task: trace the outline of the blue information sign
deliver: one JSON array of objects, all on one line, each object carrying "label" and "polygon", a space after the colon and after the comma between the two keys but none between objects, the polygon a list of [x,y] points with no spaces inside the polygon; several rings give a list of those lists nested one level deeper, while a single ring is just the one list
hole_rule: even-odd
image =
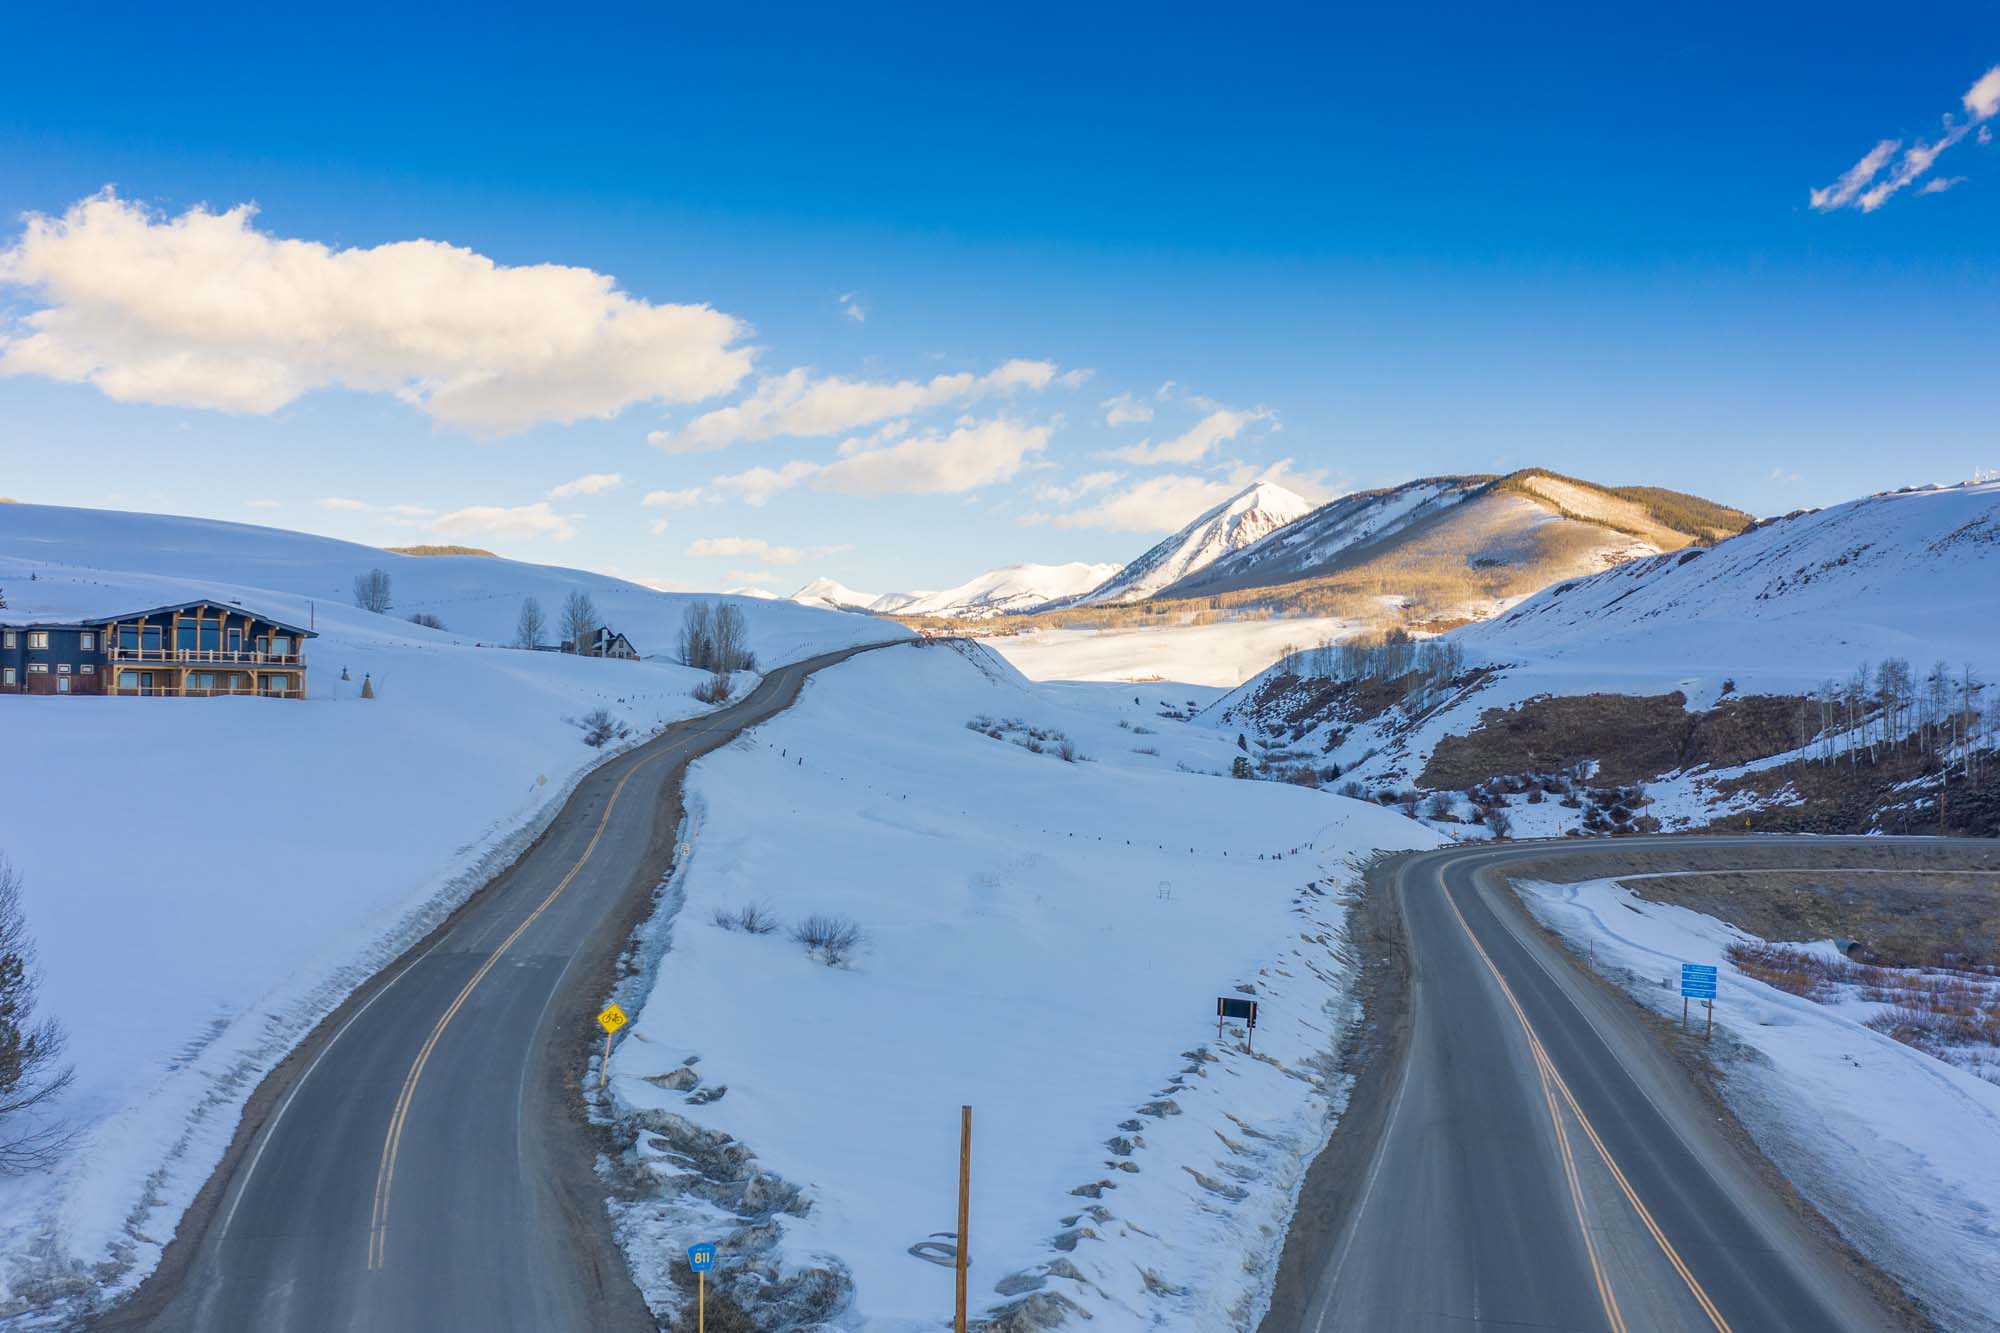
[{"label": "blue information sign", "polygon": [[1718,970],[1715,966],[1682,963],[1680,992],[1684,997],[1710,999],[1716,998]]},{"label": "blue information sign", "polygon": [[712,1268],[715,1260],[716,1249],[714,1243],[700,1243],[690,1247],[688,1253],[691,1270],[697,1273],[704,1273]]}]

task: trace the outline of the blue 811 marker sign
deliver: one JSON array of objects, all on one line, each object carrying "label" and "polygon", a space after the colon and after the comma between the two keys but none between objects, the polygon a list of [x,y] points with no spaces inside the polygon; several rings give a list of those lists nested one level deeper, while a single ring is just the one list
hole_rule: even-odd
[{"label": "blue 811 marker sign", "polygon": [[688,1251],[690,1267],[695,1273],[704,1273],[713,1267],[716,1251],[713,1243],[700,1243],[690,1247]]}]

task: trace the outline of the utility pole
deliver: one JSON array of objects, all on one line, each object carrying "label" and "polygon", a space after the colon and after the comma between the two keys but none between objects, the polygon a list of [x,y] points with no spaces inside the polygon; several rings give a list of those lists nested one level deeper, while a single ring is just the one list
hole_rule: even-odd
[{"label": "utility pole", "polygon": [[955,1252],[956,1285],[955,1308],[955,1333],[967,1333],[967,1272],[969,1264],[969,1189],[970,1143],[972,1108],[966,1104],[961,1110],[961,1147],[959,1164],[958,1217]]}]

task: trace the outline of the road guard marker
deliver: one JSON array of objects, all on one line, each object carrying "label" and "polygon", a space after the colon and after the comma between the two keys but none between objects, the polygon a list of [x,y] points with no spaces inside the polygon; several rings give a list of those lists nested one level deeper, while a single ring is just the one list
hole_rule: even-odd
[{"label": "road guard marker", "polygon": [[703,1242],[690,1247],[688,1251],[690,1267],[697,1274],[698,1288],[698,1333],[705,1333],[705,1274],[714,1264],[716,1248],[713,1243]]},{"label": "road guard marker", "polygon": [[611,1003],[596,1016],[596,1020],[605,1033],[605,1051],[600,1067],[600,1092],[608,1084],[608,1070],[613,1035],[630,1021],[623,1010],[615,1003]]}]

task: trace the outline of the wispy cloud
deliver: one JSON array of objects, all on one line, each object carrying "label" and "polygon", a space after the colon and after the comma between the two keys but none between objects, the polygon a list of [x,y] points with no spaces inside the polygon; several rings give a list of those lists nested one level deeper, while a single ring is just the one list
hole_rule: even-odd
[{"label": "wispy cloud", "polygon": [[698,487],[674,490],[658,489],[647,492],[641,501],[642,507],[657,508],[677,508],[690,507],[700,502],[703,493]]},{"label": "wispy cloud", "polygon": [[691,402],[732,390],[751,370],[746,325],[705,305],[655,305],[622,292],[609,275],[553,264],[510,267],[470,250],[424,239],[345,249],[261,232],[247,203],[218,214],[197,206],[175,218],[157,214],[106,189],[54,217],[28,213],[20,239],[0,253],[0,291],[40,306],[0,332],[0,375],[32,375],[93,386],[114,400],[267,415],[315,389],[331,387],[394,395],[439,423],[482,436],[611,415],[642,401]]},{"label": "wispy cloud", "polygon": [[737,443],[781,437],[818,437],[841,434],[930,409],[992,397],[1045,389],[1054,384],[1074,385],[1076,372],[1062,373],[1054,362],[1016,359],[978,376],[969,372],[938,375],[926,381],[863,381],[834,377],[813,378],[804,367],[760,380],[750,395],[738,403],[702,414],[678,432],[655,431],[648,441],[670,453],[708,452]]},{"label": "wispy cloud", "polygon": [[1107,426],[1114,427],[1126,424],[1150,422],[1154,415],[1154,408],[1149,404],[1137,399],[1127,391],[1106,399],[1099,405],[1105,409],[1104,421]]},{"label": "wispy cloud", "polygon": [[1113,493],[1087,508],[1058,514],[1032,513],[1017,520],[1025,526],[1049,526],[1151,534],[1173,531],[1234,494],[1238,487],[1205,477],[1185,474],[1160,474]]},{"label": "wispy cloud", "polygon": [[849,318],[858,323],[865,322],[867,317],[867,310],[858,302],[858,293],[849,292],[840,295],[838,299],[843,313]]},{"label": "wispy cloud", "polygon": [[1234,439],[1250,426],[1275,419],[1275,413],[1266,408],[1239,410],[1217,407],[1180,435],[1157,443],[1150,440],[1125,448],[1112,451],[1111,456],[1133,464],[1188,463],[1200,460],[1218,445]]},{"label": "wispy cloud", "polygon": [[775,493],[797,486],[819,472],[818,464],[796,459],[776,469],[760,465],[739,473],[715,477],[710,483],[711,491],[719,497],[736,497],[753,506],[763,506]]},{"label": "wispy cloud", "polygon": [[773,544],[761,538],[723,537],[697,539],[686,548],[688,556],[706,558],[722,557],[735,558],[744,557],[767,564],[784,565],[795,564],[804,557],[802,552],[796,548]]},{"label": "wispy cloud", "polygon": [[547,493],[549,499],[569,498],[580,495],[596,495],[617,489],[624,484],[624,477],[617,473],[595,473],[584,475],[551,488]]},{"label": "wispy cloud", "polygon": [[1044,503],[1069,504],[1085,496],[1104,489],[1122,480],[1124,474],[1113,471],[1100,471],[1085,474],[1066,484],[1056,484],[1044,485],[1036,490],[1036,498]]},{"label": "wispy cloud", "polygon": [[[1900,139],[1882,139],[1832,184],[1810,190],[1809,207],[1822,213],[1852,208],[1872,214],[1896,194],[1916,183],[1932,168],[1939,156],[1977,129],[1979,143],[1991,142],[1990,128],[1983,123],[2000,113],[2000,65],[1985,72],[1960,99],[1965,119],[1947,113],[1942,134],[1934,140],[1919,139],[1906,148]],[[1956,177],[1927,183],[1917,191],[1922,194],[1940,194],[1965,178]]]},{"label": "wispy cloud", "polygon": [[441,535],[463,536],[483,534],[520,537],[547,536],[559,541],[566,541],[577,535],[568,518],[553,511],[546,501],[512,507],[492,506],[469,506],[441,516],[430,526]]},{"label": "wispy cloud", "polygon": [[983,422],[965,421],[947,434],[928,434],[884,447],[850,447],[862,444],[851,440],[841,447],[839,460],[820,469],[812,482],[819,489],[868,496],[892,493],[955,494],[1013,479],[1029,456],[1045,449],[1050,433],[1049,426],[1028,426],[1002,418]]}]

